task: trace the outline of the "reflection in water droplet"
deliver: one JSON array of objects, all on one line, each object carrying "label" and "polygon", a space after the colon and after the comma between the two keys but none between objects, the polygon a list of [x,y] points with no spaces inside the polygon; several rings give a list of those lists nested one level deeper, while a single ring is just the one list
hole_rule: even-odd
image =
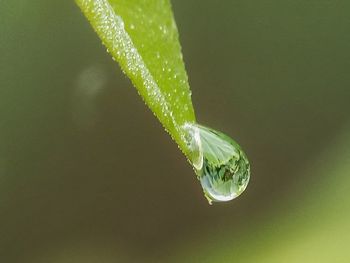
[{"label": "reflection in water droplet", "polygon": [[187,131],[189,148],[192,150],[191,162],[201,183],[204,193],[210,204],[213,202],[222,202],[232,200],[241,194],[245,189],[249,181],[250,175],[250,166],[247,157],[236,142],[222,133],[206,127],[196,124],[186,124],[183,128]]}]

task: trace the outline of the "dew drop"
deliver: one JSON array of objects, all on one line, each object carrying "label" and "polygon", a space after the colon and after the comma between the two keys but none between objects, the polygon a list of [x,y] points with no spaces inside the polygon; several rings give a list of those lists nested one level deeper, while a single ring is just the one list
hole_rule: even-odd
[{"label": "dew drop", "polygon": [[222,133],[198,124],[185,124],[184,128],[188,135],[188,145],[192,152],[191,161],[203,189],[204,193],[210,204],[213,202],[222,202],[229,201],[239,196],[246,189],[250,176],[250,167],[248,159],[238,144],[234,140]]}]

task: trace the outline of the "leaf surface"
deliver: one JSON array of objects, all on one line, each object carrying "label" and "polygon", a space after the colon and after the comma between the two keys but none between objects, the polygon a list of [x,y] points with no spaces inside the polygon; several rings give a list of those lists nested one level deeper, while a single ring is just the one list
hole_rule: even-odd
[{"label": "leaf surface", "polygon": [[186,155],[190,152],[186,143],[184,131],[181,127],[186,123],[195,122],[195,117],[188,80],[182,56],[176,24],[172,12],[170,2],[166,0],[75,0],[85,15],[113,58],[118,62],[125,73],[131,80],[146,103]]}]

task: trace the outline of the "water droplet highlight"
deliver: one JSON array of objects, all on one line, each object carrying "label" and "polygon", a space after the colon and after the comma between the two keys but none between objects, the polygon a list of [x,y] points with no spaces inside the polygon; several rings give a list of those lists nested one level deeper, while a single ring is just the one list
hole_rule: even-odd
[{"label": "water droplet highlight", "polygon": [[188,136],[188,145],[191,150],[191,162],[201,183],[204,193],[210,204],[213,202],[223,202],[231,200],[239,196],[246,189],[250,176],[250,167],[249,162],[245,154],[240,147],[234,140],[222,133],[198,124],[186,124],[184,127]]}]

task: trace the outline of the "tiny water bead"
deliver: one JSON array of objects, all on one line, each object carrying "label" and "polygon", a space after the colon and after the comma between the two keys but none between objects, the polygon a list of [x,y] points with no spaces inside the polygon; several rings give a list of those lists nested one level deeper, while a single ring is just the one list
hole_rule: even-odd
[{"label": "tiny water bead", "polygon": [[223,202],[231,200],[240,195],[246,189],[250,176],[250,167],[248,159],[238,144],[234,140],[222,133],[198,124],[186,124],[184,127],[188,135],[188,144],[191,151],[191,162],[201,183],[204,193],[210,204],[213,202]]}]

